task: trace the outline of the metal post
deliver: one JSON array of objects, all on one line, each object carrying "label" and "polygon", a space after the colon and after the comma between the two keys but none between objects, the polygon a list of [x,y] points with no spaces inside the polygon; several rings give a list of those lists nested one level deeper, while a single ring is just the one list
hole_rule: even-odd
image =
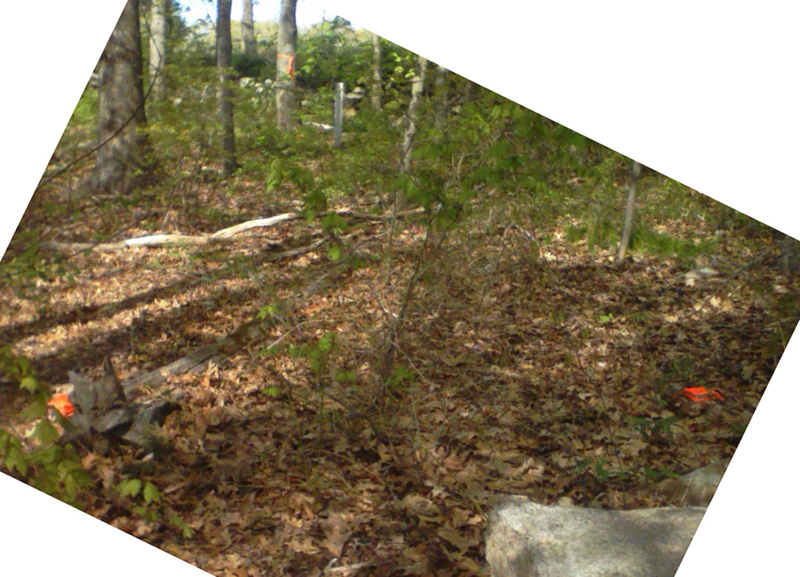
[{"label": "metal post", "polygon": [[337,147],[341,146],[342,142],[343,112],[343,108],[345,84],[340,82],[336,84],[335,95],[334,126],[334,143]]}]

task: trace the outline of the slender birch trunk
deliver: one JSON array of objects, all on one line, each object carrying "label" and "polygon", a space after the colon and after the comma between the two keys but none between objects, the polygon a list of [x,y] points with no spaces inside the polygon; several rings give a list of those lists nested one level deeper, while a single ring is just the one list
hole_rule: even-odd
[{"label": "slender birch trunk", "polygon": [[412,81],[411,99],[409,103],[407,114],[407,122],[404,135],[402,151],[401,168],[403,172],[408,172],[411,165],[411,157],[413,153],[413,142],[417,129],[420,103],[421,104],[427,66],[427,60],[419,55],[414,77]]},{"label": "slender birch trunk", "polygon": [[448,79],[449,71],[444,67],[437,65],[434,83],[434,92],[436,100],[434,115],[434,123],[437,128],[444,130],[448,114],[448,101],[449,97],[448,90]]},{"label": "slender birch trunk", "polygon": [[381,48],[380,37],[376,34],[372,34],[373,51],[372,74],[372,84],[370,92],[370,97],[372,106],[375,111],[380,111],[382,107],[382,88],[381,65],[382,52]]},{"label": "slender birch trunk", "polygon": [[636,197],[636,185],[641,173],[641,164],[633,160],[632,165],[631,175],[628,186],[628,191],[623,231],[615,263],[620,264],[624,261],[630,241],[633,225],[634,209]]},{"label": "slender birch trunk", "polygon": [[161,99],[164,94],[164,84],[162,72],[166,64],[167,34],[167,13],[169,0],[153,0],[151,8],[149,50],[149,64],[148,71],[149,83],[152,87],[150,94],[151,99]]}]

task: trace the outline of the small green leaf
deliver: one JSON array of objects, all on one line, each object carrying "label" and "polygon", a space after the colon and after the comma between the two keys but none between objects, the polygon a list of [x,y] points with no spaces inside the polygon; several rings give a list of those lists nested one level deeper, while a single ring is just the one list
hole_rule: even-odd
[{"label": "small green leaf", "polygon": [[260,308],[257,317],[260,320],[264,320],[268,317],[273,316],[277,314],[277,306],[269,304],[271,305],[266,305]]},{"label": "small green leaf", "polygon": [[347,231],[348,226],[347,221],[342,216],[335,213],[325,215],[321,221],[321,225],[325,231],[337,234]]},{"label": "small green leaf", "polygon": [[43,418],[47,415],[47,403],[43,400],[38,400],[31,403],[23,412],[23,417],[26,421],[30,421]]},{"label": "small green leaf", "polygon": [[328,203],[328,199],[326,193],[316,188],[303,197],[304,205],[303,212],[308,222],[312,222],[318,212],[321,212],[327,209]]},{"label": "small green leaf", "polygon": [[331,261],[336,262],[340,260],[342,256],[341,252],[341,247],[338,245],[332,245],[327,252],[327,256]]},{"label": "small green leaf", "polygon": [[192,528],[187,525],[178,515],[173,513],[168,518],[169,522],[173,524],[177,528],[181,530],[181,533],[184,539],[188,539],[192,537],[194,532]]},{"label": "small green leaf", "polygon": [[22,451],[19,446],[13,446],[8,449],[4,462],[5,467],[10,470],[16,469],[20,474],[25,475],[28,468],[28,464]]},{"label": "small green leaf", "polygon": [[116,487],[116,489],[122,498],[128,496],[135,497],[139,492],[141,488],[141,481],[137,479],[128,479],[119,483]]},{"label": "small green leaf", "polygon": [[326,332],[320,339],[318,343],[318,349],[323,352],[327,352],[331,350],[335,339],[335,334],[331,332]]},{"label": "small green leaf", "polygon": [[64,477],[62,482],[66,493],[73,500],[77,494],[80,488],[80,484],[73,474],[69,474]]},{"label": "small green leaf", "polygon": [[268,193],[274,191],[281,186],[284,175],[284,161],[280,157],[271,162],[269,174],[267,178],[266,189]]},{"label": "small green leaf", "polygon": [[157,487],[151,482],[147,481],[144,486],[143,492],[143,496],[146,503],[156,502],[156,503],[161,501],[161,497]]},{"label": "small green leaf", "polygon": [[338,373],[337,373],[335,378],[337,382],[348,383],[353,383],[357,381],[357,374],[353,371],[343,371]]},{"label": "small green leaf", "polygon": [[35,377],[29,375],[22,378],[20,382],[20,387],[25,390],[27,390],[32,393],[36,392],[40,389],[40,385],[38,381]]},{"label": "small green leaf", "polygon": [[40,441],[44,445],[48,445],[58,439],[59,433],[50,421],[46,419],[42,419],[36,426],[33,433],[34,438]]}]

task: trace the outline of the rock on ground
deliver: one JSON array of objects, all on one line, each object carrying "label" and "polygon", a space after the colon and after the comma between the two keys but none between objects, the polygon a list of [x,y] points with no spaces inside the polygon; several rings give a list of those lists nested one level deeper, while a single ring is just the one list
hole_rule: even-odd
[{"label": "rock on ground", "polygon": [[706,510],[700,507],[662,508],[625,511],[611,511],[573,507],[547,506],[512,497],[492,511],[486,539],[486,557],[494,577],[673,577]]}]

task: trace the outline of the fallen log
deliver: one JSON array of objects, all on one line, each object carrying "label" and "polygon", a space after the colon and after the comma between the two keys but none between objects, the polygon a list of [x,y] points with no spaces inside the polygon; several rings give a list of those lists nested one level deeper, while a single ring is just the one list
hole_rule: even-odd
[{"label": "fallen log", "polygon": [[[274,315],[268,315],[263,318],[257,316],[242,324],[229,334],[219,339],[214,343],[200,347],[167,365],[143,374],[137,373],[125,380],[122,384],[123,389],[130,395],[138,386],[155,387],[165,382],[168,377],[205,369],[210,361],[219,361],[240,349],[250,341],[258,337],[262,331],[268,330],[274,327],[280,319]],[[266,260],[273,261],[296,256],[310,252],[322,246],[325,240],[318,240],[310,245],[272,255]]]},{"label": "fallen log", "polygon": [[[203,370],[213,361],[220,362],[277,325],[296,304],[291,300],[283,302],[280,313],[257,315],[214,343],[200,347],[169,364],[148,372],[134,374],[120,383],[109,360],[104,363],[104,377],[98,382],[89,381],[76,373],[70,373],[71,391],[70,400],[79,410],[69,419],[75,430],[70,435],[65,435],[65,441],[73,440],[96,433],[108,438],[116,439],[145,447],[151,446],[153,428],[162,425],[167,415],[180,407],[175,401],[177,396],[170,392],[171,398],[132,403],[129,399],[137,395],[142,388],[156,387],[164,383],[168,377]],[[279,260],[313,251],[325,242],[321,239],[307,246],[272,255],[268,260]],[[335,270],[327,272],[323,277],[336,277],[347,265],[343,264]],[[319,279],[309,284],[300,294],[313,293],[312,288],[319,284]]]},{"label": "fallen log", "polygon": [[[268,228],[282,222],[305,218],[304,214],[297,212],[293,212],[244,222],[209,234],[193,235],[171,234],[156,234],[114,242],[104,243],[73,243],[54,241],[44,241],[39,243],[39,247],[50,250],[79,252],[89,250],[96,250],[102,252],[107,252],[132,248],[190,245],[201,246],[233,239],[242,232],[256,228]],[[366,220],[379,221],[387,221],[393,218],[402,218],[415,214],[421,213],[423,209],[417,209],[406,211],[390,216],[369,214],[355,211],[349,208],[323,212],[321,216],[333,214]]]},{"label": "fallen log", "polygon": [[106,452],[110,442],[126,442],[147,449],[152,449],[154,444],[153,432],[158,427],[162,426],[167,416],[181,407],[174,401],[169,399],[151,399],[144,401],[131,401],[118,379],[110,360],[106,358],[104,362],[104,376],[98,381],[92,381],[74,372],[69,374],[72,390],[67,395],[71,404],[72,414],[66,419],[69,426],[65,429],[61,442],[89,441],[99,452]]},{"label": "fallen log", "polygon": [[145,247],[156,247],[170,245],[189,245],[200,246],[209,244],[210,240],[209,235],[202,235],[194,236],[175,234],[158,234],[143,237],[139,237],[111,243],[69,243],[54,241],[45,241],[38,244],[42,248],[60,251],[78,251],[95,250],[101,252],[109,252],[128,248]]}]

